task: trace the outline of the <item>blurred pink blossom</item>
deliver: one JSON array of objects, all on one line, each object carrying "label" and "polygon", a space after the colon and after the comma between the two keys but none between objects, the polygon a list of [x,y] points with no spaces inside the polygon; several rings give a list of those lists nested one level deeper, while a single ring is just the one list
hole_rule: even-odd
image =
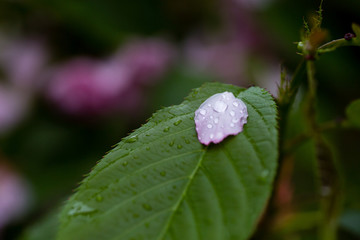
[{"label": "blurred pink blossom", "polygon": [[0,135],[8,131],[19,123],[26,114],[30,107],[32,98],[42,85],[42,72],[45,67],[45,64],[47,60],[47,52],[43,42],[33,39],[24,39],[16,37],[10,34],[5,34],[0,31],[0,70],[3,74],[2,77],[5,83],[0,84]]},{"label": "blurred pink blossom", "polygon": [[26,114],[29,102],[27,96],[19,91],[11,88],[0,85],[0,135],[8,131],[17,124],[19,123],[24,116]]},{"label": "blurred pink blossom", "polygon": [[209,74],[213,74],[225,82],[238,83],[240,79],[242,79],[244,69],[247,55],[247,50],[236,38],[230,37],[220,37],[207,36],[203,37],[192,37],[186,41],[184,51],[186,61],[190,66],[202,72]]},{"label": "blurred pink blossom", "polygon": [[0,168],[0,231],[8,224],[13,221],[20,217],[24,213],[27,208],[30,199],[29,190],[26,185],[24,181],[15,172],[11,171],[8,167],[1,163]]},{"label": "blurred pink blossom", "polygon": [[167,42],[161,39],[155,39],[141,40],[135,40],[124,46],[124,47],[120,52],[119,58],[130,70],[132,74],[133,81],[146,85],[150,85],[161,78],[161,77],[168,69],[171,63],[174,58],[175,54],[174,48]]},{"label": "blurred pink blossom", "polygon": [[53,77],[51,80],[48,93],[52,100],[56,102],[60,108],[70,114],[79,115],[100,114],[114,108],[115,103],[116,104],[120,94],[124,92],[129,86],[129,72],[119,64],[118,66],[111,62],[105,63],[86,58],[78,58],[68,62],[54,70]]},{"label": "blurred pink blossom", "polygon": [[[267,46],[266,37],[261,25],[254,16],[253,12],[247,7],[251,5],[265,4],[268,0],[258,0],[254,1],[242,0],[223,0],[219,6],[221,20],[223,25],[221,31],[215,32],[206,30],[191,36],[185,41],[184,48],[184,60],[190,67],[207,75],[215,76],[217,80],[234,84],[246,86],[251,84],[257,84],[261,86],[266,86],[272,93],[276,93],[277,83],[275,78],[280,75],[273,72],[273,67],[278,61],[274,59],[269,46]],[[261,65],[257,64],[260,60]]]},{"label": "blurred pink blossom", "polygon": [[132,42],[125,46],[113,56],[104,60],[96,60],[83,57],[72,60],[64,64],[59,66],[52,72],[48,90],[48,96],[54,102],[65,112],[72,115],[103,115],[118,110],[123,110],[128,112],[132,109],[137,109],[143,102],[143,95],[144,87],[153,83],[162,77],[168,68],[173,57],[173,51],[169,44],[162,40],[152,39]]},{"label": "blurred pink blossom", "polygon": [[29,90],[27,91],[33,90],[41,85],[40,79],[41,79],[40,75],[43,70],[48,59],[47,52],[44,44],[42,41],[35,39],[20,39],[4,38],[0,33],[0,45],[1,49],[0,56],[0,67],[5,74],[6,79],[16,87]]}]

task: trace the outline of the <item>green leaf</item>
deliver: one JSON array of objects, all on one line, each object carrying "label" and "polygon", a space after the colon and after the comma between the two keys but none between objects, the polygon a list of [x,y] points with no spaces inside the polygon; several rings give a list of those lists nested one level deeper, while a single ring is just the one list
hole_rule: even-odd
[{"label": "green leaf", "polygon": [[347,107],[346,112],[347,117],[351,125],[355,126],[356,127],[360,128],[360,99],[354,101]]},{"label": "green leaf", "polygon": [[354,32],[356,36],[356,38],[358,41],[359,43],[360,39],[360,26],[358,24],[354,23],[352,25],[352,29]]},{"label": "green leaf", "polygon": [[56,238],[56,235],[59,223],[58,219],[59,217],[60,208],[58,206],[54,209],[45,216],[38,221],[33,224],[28,228],[27,228],[19,239],[22,240],[52,240]]},{"label": "green leaf", "polygon": [[[211,83],[194,90],[182,104],[160,110],[144,125],[125,138],[99,162],[65,206],[61,215],[61,224],[58,240],[77,239],[152,239],[156,240],[169,239],[202,239],[207,240],[248,239],[254,230],[270,196],[277,165],[277,137],[276,106],[270,94],[264,90],[256,87],[245,90],[234,86],[216,83]],[[197,139],[193,117],[195,111],[204,100],[216,93],[231,91],[247,105],[249,116],[243,132],[235,136],[229,137],[218,145],[203,146]]]}]

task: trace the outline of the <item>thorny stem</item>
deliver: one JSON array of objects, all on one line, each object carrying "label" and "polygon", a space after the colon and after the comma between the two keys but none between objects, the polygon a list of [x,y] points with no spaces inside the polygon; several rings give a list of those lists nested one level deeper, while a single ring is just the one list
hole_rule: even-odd
[{"label": "thorny stem", "polygon": [[[284,145],[285,139],[285,132],[289,113],[294,100],[300,86],[303,81],[305,73],[305,61],[302,59],[298,65],[295,72],[292,77],[289,83],[290,85],[287,91],[282,92],[284,95],[279,98],[277,103],[279,112],[279,161],[278,165],[281,166],[285,157]],[[267,214],[264,217],[261,222],[261,226],[260,228],[264,231],[258,231],[253,239],[267,239],[267,232],[271,231],[274,219],[276,215],[275,199],[273,198],[275,197],[274,193],[269,201],[269,206],[267,210]],[[277,174],[274,182],[278,182],[279,174]]]},{"label": "thorny stem", "polygon": [[339,184],[339,176],[330,151],[326,144],[324,142],[319,131],[321,130],[316,121],[316,108],[315,110],[316,94],[315,65],[313,60],[307,60],[306,64],[308,81],[309,90],[307,112],[306,112],[311,134],[315,141],[316,145],[316,154],[318,175],[320,179],[321,199],[321,206],[323,219],[319,231],[319,237],[323,240],[336,240],[337,223],[337,219],[341,203]]},{"label": "thorny stem", "polygon": [[306,63],[307,74],[309,89],[308,102],[307,111],[307,115],[311,131],[314,135],[314,136],[318,135],[318,129],[316,121],[316,112],[315,108],[316,94],[316,87],[315,72],[315,68],[314,61],[312,60],[307,60]]}]

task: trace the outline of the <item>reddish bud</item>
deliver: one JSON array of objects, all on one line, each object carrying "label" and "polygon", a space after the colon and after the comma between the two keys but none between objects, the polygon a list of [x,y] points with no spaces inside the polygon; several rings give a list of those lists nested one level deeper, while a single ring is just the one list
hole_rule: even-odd
[{"label": "reddish bud", "polygon": [[344,36],[345,40],[350,41],[348,40],[352,40],[351,39],[356,37],[356,35],[352,33],[346,33]]}]

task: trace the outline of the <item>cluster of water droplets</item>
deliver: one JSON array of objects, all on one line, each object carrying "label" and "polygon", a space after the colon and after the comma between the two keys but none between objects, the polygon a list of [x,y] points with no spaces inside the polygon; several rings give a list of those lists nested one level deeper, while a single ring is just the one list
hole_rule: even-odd
[{"label": "cluster of water droplets", "polygon": [[246,105],[241,100],[236,98],[231,92],[224,92],[213,95],[209,98],[203,103],[195,113],[195,118],[196,129],[199,141],[203,144],[208,145],[212,142],[217,144],[230,135],[236,135],[242,131],[244,126],[247,122],[248,113]]}]

